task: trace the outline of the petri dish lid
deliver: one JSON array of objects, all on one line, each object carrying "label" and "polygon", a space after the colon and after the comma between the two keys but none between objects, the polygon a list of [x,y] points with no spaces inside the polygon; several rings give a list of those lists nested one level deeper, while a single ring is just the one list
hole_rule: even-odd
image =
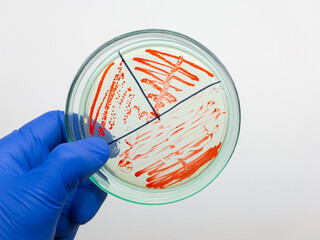
[{"label": "petri dish lid", "polygon": [[110,157],[107,163],[96,173],[89,178],[106,192],[125,200],[142,204],[163,204],[175,202],[191,196],[203,189],[217,177],[227,164],[235,148],[238,139],[240,127],[240,107],[236,88],[228,71],[213,53],[196,41],[182,34],[167,30],[149,29],[124,34],[104,44],[88,57],[77,73],[70,88],[66,106],[65,117],[66,129],[68,141],[74,141],[93,136],[102,138],[109,143]]}]

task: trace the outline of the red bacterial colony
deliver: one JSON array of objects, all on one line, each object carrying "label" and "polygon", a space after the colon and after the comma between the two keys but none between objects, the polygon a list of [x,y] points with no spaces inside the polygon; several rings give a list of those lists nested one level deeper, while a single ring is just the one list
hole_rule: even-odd
[{"label": "red bacterial colony", "polygon": [[[163,189],[189,178],[210,161],[217,156],[222,143],[212,146],[213,137],[219,128],[217,123],[213,129],[208,130],[208,125],[212,126],[217,119],[225,113],[215,106],[215,102],[211,100],[202,104],[198,109],[194,109],[181,115],[184,110],[180,107],[173,110],[167,122],[155,121],[149,123],[148,128],[142,129],[138,136],[129,135],[124,141],[128,147],[120,153],[118,167],[125,173],[133,172],[136,178],[146,175],[146,187]],[[161,117],[160,109],[168,105],[178,102],[175,92],[183,92],[183,86],[190,88],[194,87],[199,81],[199,77],[189,69],[200,71],[210,78],[214,76],[211,72],[187,60],[182,56],[178,56],[152,49],[145,49],[150,58],[133,57],[133,61],[139,65],[134,66],[134,71],[145,76],[138,81],[143,85],[149,86],[154,90],[146,95],[151,102],[155,111]],[[106,92],[102,93],[102,87],[110,69],[116,67],[114,62],[110,63],[104,71],[99,82],[90,110],[89,133],[94,136],[94,130],[99,117],[101,118],[100,125],[97,130],[99,135],[105,136],[105,130],[112,130],[115,126],[116,121],[122,121],[123,125],[127,124],[129,117],[135,112],[140,120],[145,119],[146,123],[158,116],[152,111],[143,111],[142,106],[134,105],[133,101],[138,93],[134,93],[131,87],[126,87],[125,75],[123,71],[124,65],[121,60],[115,76],[108,76],[108,79],[113,79],[110,87]],[[121,114],[116,115],[118,109],[122,109]],[[158,155],[162,155],[161,159],[154,160]],[[103,94],[100,104],[97,99]],[[152,159],[149,165],[147,159]]]}]

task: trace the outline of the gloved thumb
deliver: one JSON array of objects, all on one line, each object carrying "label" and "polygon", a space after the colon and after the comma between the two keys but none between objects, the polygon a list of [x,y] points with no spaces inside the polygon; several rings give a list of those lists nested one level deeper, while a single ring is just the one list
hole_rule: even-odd
[{"label": "gloved thumb", "polygon": [[89,177],[105,164],[109,156],[109,151],[108,144],[103,139],[92,137],[93,138],[88,138],[74,142],[61,144],[54,149],[48,156],[46,160],[36,168],[34,169],[33,174],[37,174],[39,179],[38,184],[42,185],[41,189],[53,197],[61,203],[65,201],[71,191],[76,188],[81,181]]}]

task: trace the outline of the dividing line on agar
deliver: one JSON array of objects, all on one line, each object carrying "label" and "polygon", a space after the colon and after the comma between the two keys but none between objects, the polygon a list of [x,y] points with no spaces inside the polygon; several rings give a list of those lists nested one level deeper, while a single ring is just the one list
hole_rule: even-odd
[{"label": "dividing line on agar", "polygon": [[[192,94],[186,98],[182,100],[175,105],[173,106],[169,109],[162,113],[161,116],[162,116],[171,111],[175,108],[182,103],[186,101],[192,97],[207,89],[208,88],[221,82],[222,81],[220,81],[210,84],[196,92]],[[115,142],[116,142],[129,135],[140,129],[145,126],[157,119],[161,120],[158,118],[154,118],[144,124],[133,130],[114,140],[108,143],[108,145],[110,145]],[[125,61],[124,63],[126,64]],[[119,53],[120,55],[120,52]],[[121,58],[121,55],[120,56]]]},{"label": "dividing line on agar", "polygon": [[160,116],[157,113],[149,100],[142,88],[138,81],[131,70],[121,54],[119,50],[118,49],[118,53],[120,57],[124,63],[126,67],[130,73],[131,75],[134,79],[140,89],[148,103],[152,109],[158,120],[160,120]]}]

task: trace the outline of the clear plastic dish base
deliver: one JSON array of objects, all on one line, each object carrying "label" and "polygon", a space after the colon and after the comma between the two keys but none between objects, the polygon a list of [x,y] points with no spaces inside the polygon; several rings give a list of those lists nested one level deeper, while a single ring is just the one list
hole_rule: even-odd
[{"label": "clear plastic dish base", "polygon": [[[236,146],[240,127],[240,108],[237,93],[231,77],[220,61],[206,48],[192,39],[178,33],[164,30],[143,30],[126,34],[116,38],[101,46],[87,59],[78,72],[70,89],[66,109],[66,128],[68,140],[73,141],[93,136],[104,138],[109,144],[111,154],[107,164],[91,177],[92,181],[106,192],[125,200],[142,204],[164,204],[178,201],[189,197],[203,189],[215,179],[227,164]],[[169,136],[162,142],[155,137],[164,133]],[[143,144],[139,142],[144,136],[147,138]],[[173,94],[175,101],[168,100]],[[198,118],[208,120],[202,122]],[[213,156],[209,161],[207,156]],[[200,159],[202,164],[199,168]],[[212,155],[216,151],[216,155]]]}]

